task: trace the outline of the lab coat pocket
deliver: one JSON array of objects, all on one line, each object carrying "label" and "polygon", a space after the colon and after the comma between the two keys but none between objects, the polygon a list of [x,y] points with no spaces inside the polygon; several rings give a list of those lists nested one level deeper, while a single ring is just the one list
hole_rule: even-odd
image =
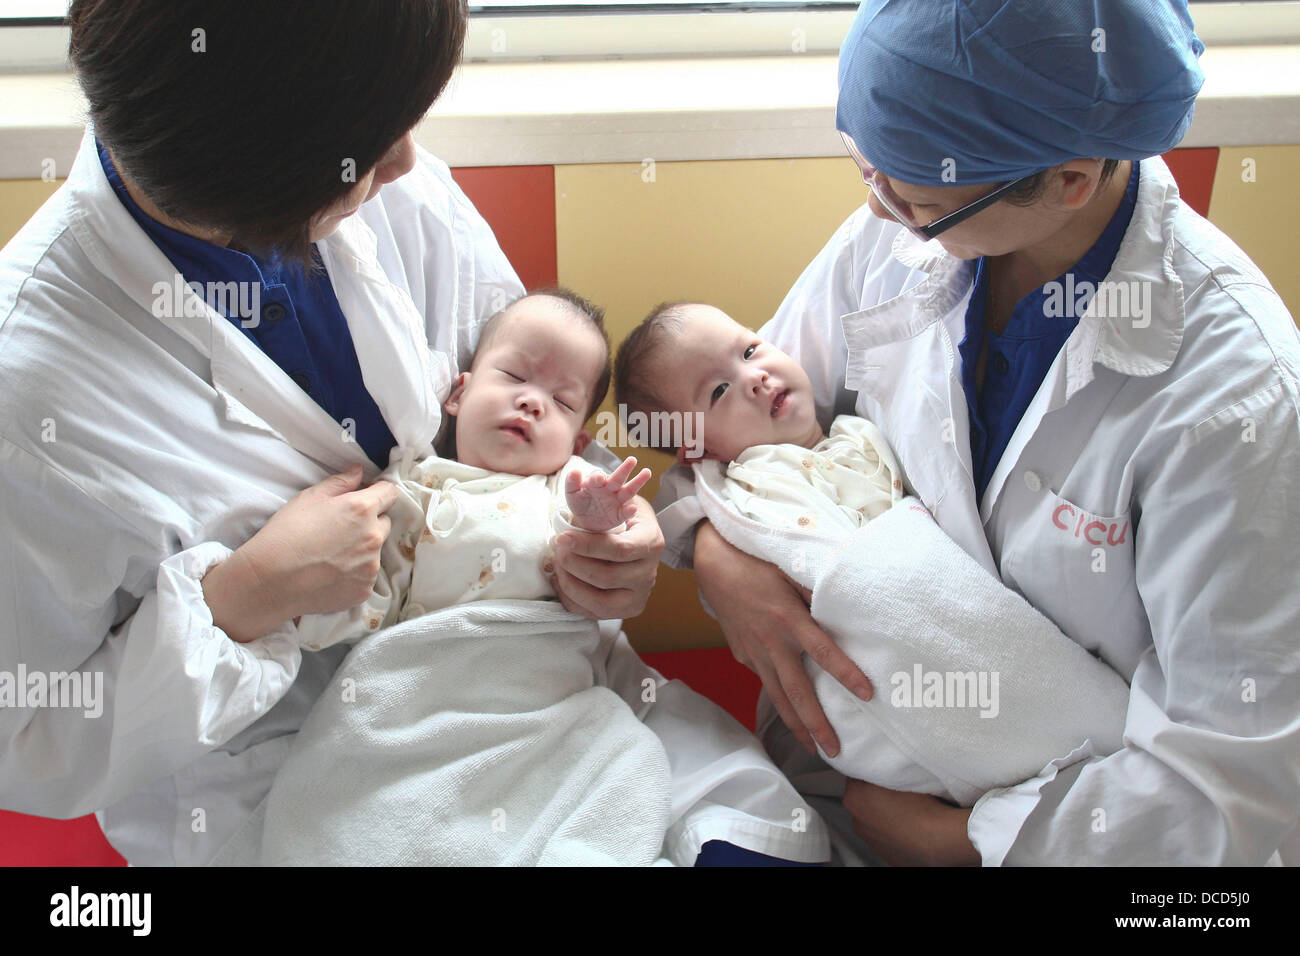
[{"label": "lab coat pocket", "polygon": [[1108,515],[1093,512],[1045,488],[1004,550],[1003,577],[1070,637],[1092,652],[1098,652],[1127,677],[1132,671],[1116,658],[1119,648],[1133,645],[1133,641],[1117,638],[1146,630],[1146,617],[1135,585],[1134,530],[1129,511]]}]

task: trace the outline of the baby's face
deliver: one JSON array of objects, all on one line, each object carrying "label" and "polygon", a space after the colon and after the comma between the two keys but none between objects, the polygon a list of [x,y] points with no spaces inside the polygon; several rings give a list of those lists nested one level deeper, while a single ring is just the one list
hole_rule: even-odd
[{"label": "baby's face", "polygon": [[793,359],[714,307],[699,304],[683,307],[682,327],[670,357],[661,358],[655,371],[657,379],[654,390],[665,402],[669,411],[702,413],[702,436],[706,457],[730,462],[748,447],[762,444],[791,443],[809,447],[822,437],[808,376]]},{"label": "baby's face", "polygon": [[523,475],[551,474],[559,470],[573,454],[580,453],[589,438],[582,429],[593,390],[607,359],[600,333],[570,315],[564,302],[544,296],[532,296],[513,305],[501,316],[488,344],[477,353],[471,371],[461,374],[445,406],[447,413],[456,416],[456,448],[459,461],[493,471]]}]

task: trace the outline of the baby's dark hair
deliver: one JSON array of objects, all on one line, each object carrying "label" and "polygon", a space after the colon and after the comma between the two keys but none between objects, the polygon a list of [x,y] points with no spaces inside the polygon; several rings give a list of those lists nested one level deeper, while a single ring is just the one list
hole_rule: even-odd
[{"label": "baby's dark hair", "polygon": [[[614,383],[616,402],[631,412],[647,413],[666,411],[666,401],[655,391],[653,368],[654,359],[668,339],[677,335],[683,330],[684,309],[697,303],[687,301],[659,303],[635,328],[624,340],[619,349],[614,364]],[[666,446],[662,447],[652,445],[656,450],[672,452],[674,448]]]},{"label": "baby's dark hair", "polygon": [[570,289],[556,286],[532,290],[514,299],[492,316],[483,324],[470,368],[473,369],[475,363],[495,334],[500,331],[502,316],[513,306],[525,299],[542,296],[560,300],[566,304],[572,317],[589,325],[599,334],[603,344],[604,355],[601,373],[595,384],[585,418],[590,418],[599,407],[608,392],[611,380],[610,359],[611,345],[604,322],[605,310]]}]

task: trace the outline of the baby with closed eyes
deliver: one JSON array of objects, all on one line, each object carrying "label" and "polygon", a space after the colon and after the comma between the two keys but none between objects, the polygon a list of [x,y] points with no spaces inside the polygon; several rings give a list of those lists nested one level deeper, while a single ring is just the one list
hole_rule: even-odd
[{"label": "baby with closed eyes", "polygon": [[431,456],[404,467],[393,465],[381,476],[399,487],[398,501],[387,511],[393,526],[381,553],[381,571],[370,599],[355,609],[300,623],[302,646],[316,650],[437,609],[480,599],[553,599],[553,538],[563,531],[617,532],[635,510],[631,500],[651,475],[647,469],[632,477],[637,460],[628,457],[610,476],[580,456],[592,437],[582,426],[604,397],[610,380],[609,349],[601,311],[568,290],[550,290],[518,299],[485,323],[470,368],[457,378],[443,408],[455,420],[453,456]]}]

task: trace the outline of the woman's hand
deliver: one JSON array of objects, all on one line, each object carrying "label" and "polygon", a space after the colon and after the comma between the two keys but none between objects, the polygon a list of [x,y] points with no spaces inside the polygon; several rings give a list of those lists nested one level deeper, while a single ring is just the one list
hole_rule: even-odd
[{"label": "woman's hand", "polygon": [[652,508],[643,498],[636,496],[628,502],[634,509],[624,531],[617,534],[567,531],[557,537],[555,548],[556,569],[552,584],[563,606],[573,612],[594,620],[635,617],[643,611],[655,581],[659,559],[664,546],[663,536]]},{"label": "woman's hand", "polygon": [[954,807],[931,795],[889,790],[863,781],[849,779],[847,783],[843,803],[853,820],[854,829],[877,856],[893,866],[976,866],[981,864],[981,856],[969,839],[966,829],[971,810]]},{"label": "woman's hand", "polygon": [[397,487],[384,480],[359,489],[363,469],[356,465],[301,492],[276,512],[262,529],[221,564],[211,569],[203,579],[203,590],[216,625],[238,642],[247,642],[267,633],[289,619],[309,613],[328,613],[354,607],[369,597],[380,568],[380,550],[392,524],[385,513],[397,499]]},{"label": "woman's hand", "polygon": [[789,580],[778,568],[733,548],[707,521],[701,523],[696,533],[694,562],[698,584],[704,597],[714,611],[736,659],[759,676],[780,717],[810,753],[815,753],[814,739],[830,757],[839,753],[839,742],[816,697],[802,660],[804,652],[858,697],[868,701],[873,694],[869,680],[815,623],[804,600],[804,590]]}]

